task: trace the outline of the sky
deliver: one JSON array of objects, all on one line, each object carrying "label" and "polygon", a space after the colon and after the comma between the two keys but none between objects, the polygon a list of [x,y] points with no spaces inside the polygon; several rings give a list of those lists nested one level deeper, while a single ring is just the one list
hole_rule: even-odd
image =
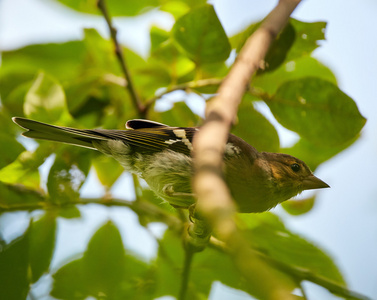
[{"label": "sky", "polygon": [[[377,41],[375,33],[377,26],[377,1],[373,0],[305,0],[294,12],[293,17],[306,22],[327,21],[326,39],[312,55],[332,69],[338,79],[339,87],[347,94],[355,100],[361,113],[367,120],[360,139],[348,149],[322,165],[315,174],[333,187],[320,192],[315,207],[307,214],[296,217],[290,216],[278,207],[274,211],[282,217],[286,225],[294,232],[299,233],[331,255],[342,271],[351,289],[367,295],[373,299],[377,299],[377,189],[376,179],[377,157],[377,94],[376,90],[377,78]],[[48,0],[1,0],[0,5],[0,49],[5,50],[14,49],[28,44],[50,42],[60,42],[83,38],[82,28],[95,27],[103,36],[108,36],[107,29],[102,18],[88,15],[82,15],[63,7],[59,4]],[[110,217],[122,228],[122,236],[127,247],[138,252],[147,259],[152,257],[157,246],[146,230],[134,226],[135,215],[126,209],[116,208],[103,208],[96,206],[87,206],[81,210],[84,218],[74,221],[59,220],[60,230],[57,248],[52,264],[55,269],[72,254],[84,251],[91,234]],[[277,2],[270,0],[264,0],[262,6],[258,0],[211,1],[228,35],[234,34],[248,24],[265,16]],[[137,18],[115,20],[121,42],[142,55],[147,55],[149,47],[149,38],[148,34],[151,24],[158,24],[168,30],[173,23],[173,19],[167,14],[162,15],[152,12]],[[21,233],[28,224],[26,213],[11,213],[0,225],[8,224],[3,236],[10,239]],[[217,284],[209,299],[251,299],[246,295]],[[84,196],[95,196],[104,192],[96,187],[98,182],[92,172],[90,178],[81,191]],[[114,195],[125,199],[124,190],[129,188],[129,175],[124,173],[113,189]],[[338,299],[326,291],[310,285],[309,299]],[[288,144],[292,142],[292,134],[278,126],[280,136],[283,143]],[[163,225],[153,224],[150,229],[156,236],[161,234]],[[42,170],[45,175],[52,162],[51,157]],[[268,110],[264,110],[270,119],[271,115]],[[199,113],[204,107],[197,106]],[[81,232],[76,232],[79,225]]]}]

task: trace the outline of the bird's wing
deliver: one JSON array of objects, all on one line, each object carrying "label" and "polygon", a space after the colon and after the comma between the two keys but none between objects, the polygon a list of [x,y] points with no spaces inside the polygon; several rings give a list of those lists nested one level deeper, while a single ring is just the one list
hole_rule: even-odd
[{"label": "bird's wing", "polygon": [[136,130],[103,130],[99,129],[95,130],[89,130],[89,133],[98,134],[111,139],[122,140],[127,144],[131,145],[134,151],[142,153],[150,153],[157,152],[168,149],[190,155],[192,148],[192,140],[196,130],[195,128],[167,127],[169,126],[155,126],[157,127],[134,129]]}]

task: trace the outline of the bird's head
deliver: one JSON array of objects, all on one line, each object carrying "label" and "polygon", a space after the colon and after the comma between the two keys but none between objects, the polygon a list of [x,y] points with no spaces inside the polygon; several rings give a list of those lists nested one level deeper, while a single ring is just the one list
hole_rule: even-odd
[{"label": "bird's head", "polygon": [[330,186],[315,176],[313,174],[308,166],[302,161],[292,156],[286,154],[262,152],[262,154],[269,164],[274,182],[277,189],[278,197],[283,201],[288,199],[300,193],[305,190],[325,188]]}]

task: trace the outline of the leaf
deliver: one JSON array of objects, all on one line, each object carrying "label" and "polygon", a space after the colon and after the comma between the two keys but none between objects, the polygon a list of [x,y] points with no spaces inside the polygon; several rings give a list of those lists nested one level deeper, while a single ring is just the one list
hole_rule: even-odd
[{"label": "leaf", "polygon": [[24,110],[25,114],[28,118],[35,119],[43,122],[52,123],[58,121],[62,116],[67,117],[68,111],[66,106],[64,90],[58,82],[42,72],[40,72],[25,97]]},{"label": "leaf", "polygon": [[[268,65],[274,69],[284,61],[289,61],[304,56],[308,55],[319,46],[318,42],[325,39],[324,35],[326,27],[326,22],[313,22],[315,23],[302,22],[292,18],[290,18],[289,22],[273,43],[270,48],[266,58]],[[244,45],[246,41],[259,27],[262,22],[260,21],[250,25],[245,29],[230,38],[233,47],[239,52]]]},{"label": "leaf", "polygon": [[227,59],[230,53],[231,48],[225,32],[218,18],[212,5],[206,5],[194,8],[188,13],[178,19],[172,29],[172,35],[174,39],[180,46],[188,56],[191,59],[198,64],[211,63],[223,61]]},{"label": "leaf", "polygon": [[74,300],[85,299],[90,293],[87,289],[85,276],[84,272],[83,274],[82,259],[78,259],[71,262],[65,265],[58,270],[53,276],[54,281],[52,291],[51,289],[50,295],[55,298],[59,299]]},{"label": "leaf", "polygon": [[[2,95],[2,103],[11,115],[16,116],[24,116],[24,103],[25,97],[27,93],[30,89],[34,81],[34,76],[28,81],[22,82],[12,90],[6,95]],[[21,79],[14,79],[17,80],[23,80]],[[1,87],[1,82],[0,85]]]},{"label": "leaf", "polygon": [[83,56],[86,52],[82,41],[71,41],[66,43],[56,44],[41,44],[31,45],[15,50],[2,52],[2,65],[0,69],[0,92],[6,96],[11,91],[22,83],[31,81],[40,70],[55,77],[65,85],[66,80],[72,80],[72,78],[77,78],[79,71],[79,67],[83,60]]},{"label": "leaf", "polygon": [[239,107],[238,114],[238,121],[232,130],[232,133],[240,137],[260,151],[274,152],[278,152],[280,148],[279,137],[274,127],[262,114],[255,110],[251,101],[250,100],[250,96],[246,94]]},{"label": "leaf", "polygon": [[21,185],[13,185],[4,183],[0,181],[0,211],[2,207],[6,209],[9,208],[16,208],[20,205],[21,206],[25,205],[27,208],[27,205],[33,206],[34,205],[45,202],[45,196],[39,192],[32,189],[27,188]]},{"label": "leaf", "polygon": [[150,30],[150,34],[151,48],[150,50],[152,54],[157,48],[158,48],[162,45],[161,44],[168,40],[170,37],[170,36],[169,32],[163,29],[156,26],[152,26]]},{"label": "leaf", "polygon": [[354,101],[344,93],[334,84],[319,78],[311,77],[304,78],[287,82],[280,86],[276,93],[271,99],[266,102],[277,120],[285,127],[296,132],[301,136],[316,145],[324,144],[328,147],[341,145],[356,137],[364,125],[366,120],[360,113]]},{"label": "leaf", "polygon": [[14,240],[3,248],[0,252],[0,299],[26,299],[29,290],[28,267],[28,249],[29,245],[28,230],[22,236]]},{"label": "leaf", "polygon": [[[204,251],[195,254],[190,271],[190,278],[188,284],[187,299],[207,299],[212,285],[215,281],[219,281],[228,286],[250,292],[264,292],[265,298],[261,297],[260,299],[267,299],[267,294],[270,294],[271,290],[268,283],[269,288],[267,292],[264,287],[260,289],[260,282],[256,278],[254,287],[252,282],[247,282],[243,276],[236,267],[233,259],[228,255],[219,251],[207,247]],[[168,295],[176,296],[179,290],[184,258],[184,253],[182,245],[182,241],[178,236],[167,230],[160,244],[157,260],[157,297]],[[274,278],[271,280],[276,280],[276,274],[280,275],[279,279],[284,280],[284,275],[279,273],[262,262],[262,265],[267,268],[263,270],[265,279],[267,273],[273,272]]]},{"label": "leaf", "polygon": [[[160,3],[156,0],[147,0],[129,1],[107,0],[106,5],[111,16],[135,16],[146,12],[158,6]],[[83,13],[87,13],[91,14],[100,15],[101,13],[97,6],[97,1],[77,0],[57,0],[61,3],[79,12]]]},{"label": "leaf", "polygon": [[56,154],[55,162],[51,168],[49,174],[47,184],[48,191],[50,196],[50,200],[54,203],[63,203],[75,201],[79,198],[79,191],[83,183],[84,183],[90,167],[90,155],[88,155],[88,151],[89,150],[70,146],[62,146]]},{"label": "leaf", "polygon": [[310,243],[304,239],[286,229],[284,225],[277,216],[271,213],[264,213],[262,214],[242,214],[238,217],[247,224],[248,228],[245,232],[248,237],[249,243],[255,248],[273,258],[281,262],[292,266],[306,269],[312,272],[313,274],[322,276],[344,286],[345,282],[340,272],[330,257],[323,251],[316,246]]},{"label": "leaf", "polygon": [[112,295],[116,295],[116,291],[123,280],[125,276],[125,270],[126,264],[125,253],[121,237],[119,231],[113,223],[109,221],[106,223],[94,234],[89,243],[83,258],[83,267],[87,283],[92,291],[96,291],[104,293],[108,298],[113,299]]},{"label": "leaf", "polygon": [[[151,57],[149,60],[149,64],[163,64],[159,66],[169,73],[172,82],[175,83],[178,79],[178,78],[186,75],[195,70],[195,64],[191,60],[181,53],[180,53],[175,44],[171,40],[167,40],[167,41],[161,44],[151,53]],[[187,80],[193,80],[191,78]]]},{"label": "leaf", "polygon": [[61,299],[84,299],[89,296],[100,298],[105,297],[109,299],[119,300],[124,299],[137,299],[144,300],[153,299],[152,295],[154,287],[154,282],[153,273],[150,273],[147,265],[135,257],[124,253],[125,252],[119,231],[113,223],[109,221],[102,226],[93,236],[90,241],[82,259],[78,259],[67,264],[61,268],[53,275],[54,281],[53,288],[51,292],[51,296]]},{"label": "leaf", "polygon": [[107,188],[109,189],[115,182],[124,171],[123,167],[117,161],[110,157],[103,155],[97,155],[95,159],[93,161],[93,165],[96,171],[98,178],[103,185]]},{"label": "leaf", "polygon": [[[18,155],[20,155],[24,150],[25,152],[25,148],[12,137],[7,134],[1,133],[0,134],[0,147],[1,151],[0,162],[0,169],[11,163],[15,160],[17,159]],[[1,181],[1,176],[0,179]]]},{"label": "leaf", "polygon": [[46,143],[44,143],[33,152],[27,151],[22,152],[17,158],[17,159],[10,164],[6,166],[0,170],[0,181],[7,183],[14,184],[22,183],[25,186],[37,189],[39,188],[39,183],[40,181],[38,168],[53,151],[53,145]]},{"label": "leaf", "polygon": [[297,200],[289,200],[282,203],[281,204],[285,211],[286,211],[290,214],[296,216],[304,214],[308,212],[312,209],[315,204],[315,200],[316,198],[317,197],[313,196],[308,198]]},{"label": "leaf", "polygon": [[156,112],[152,114],[154,120],[158,122],[172,126],[183,127],[193,127],[198,125],[199,117],[193,113],[189,107],[183,102],[178,102],[174,104],[172,109],[162,112]]},{"label": "leaf", "polygon": [[278,36],[272,43],[266,55],[265,60],[266,65],[264,69],[258,69],[257,75],[265,72],[271,72],[277,68],[286,60],[287,54],[294,43],[295,39],[295,30],[293,26],[289,22]]},{"label": "leaf", "polygon": [[289,51],[286,59],[287,61],[303,56],[308,55],[312,52],[319,47],[318,41],[325,40],[325,31],[327,26],[326,22],[315,22],[311,23],[298,21],[298,20],[291,18],[289,23],[293,26],[295,33],[296,37],[294,43]]},{"label": "leaf", "polygon": [[254,87],[260,88],[264,91],[270,94],[276,93],[277,89],[285,82],[294,80],[306,77],[316,77],[337,84],[335,76],[330,69],[325,66],[316,59],[309,56],[304,56],[288,62],[283,64],[273,72],[266,72],[255,77],[252,83]]},{"label": "leaf", "polygon": [[29,236],[30,240],[30,248],[29,252],[32,281],[34,283],[39,280],[42,275],[48,271],[54,250],[55,246],[56,238],[56,217],[53,211],[47,211],[40,219],[36,221],[31,223]]},{"label": "leaf", "polygon": [[357,134],[354,138],[342,144],[334,146],[332,145],[328,145],[324,143],[320,144],[315,144],[303,138],[300,139],[296,144],[289,148],[285,148],[283,151],[284,153],[288,153],[296,157],[300,157],[313,171],[323,162],[329,159],[348,147],[354,143],[359,137]]}]

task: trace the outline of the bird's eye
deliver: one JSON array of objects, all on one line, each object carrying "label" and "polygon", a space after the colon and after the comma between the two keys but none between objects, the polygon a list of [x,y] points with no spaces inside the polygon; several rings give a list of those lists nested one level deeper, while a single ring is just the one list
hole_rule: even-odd
[{"label": "bird's eye", "polygon": [[295,163],[291,165],[291,169],[295,172],[298,172],[300,169],[300,165],[296,163]]}]

